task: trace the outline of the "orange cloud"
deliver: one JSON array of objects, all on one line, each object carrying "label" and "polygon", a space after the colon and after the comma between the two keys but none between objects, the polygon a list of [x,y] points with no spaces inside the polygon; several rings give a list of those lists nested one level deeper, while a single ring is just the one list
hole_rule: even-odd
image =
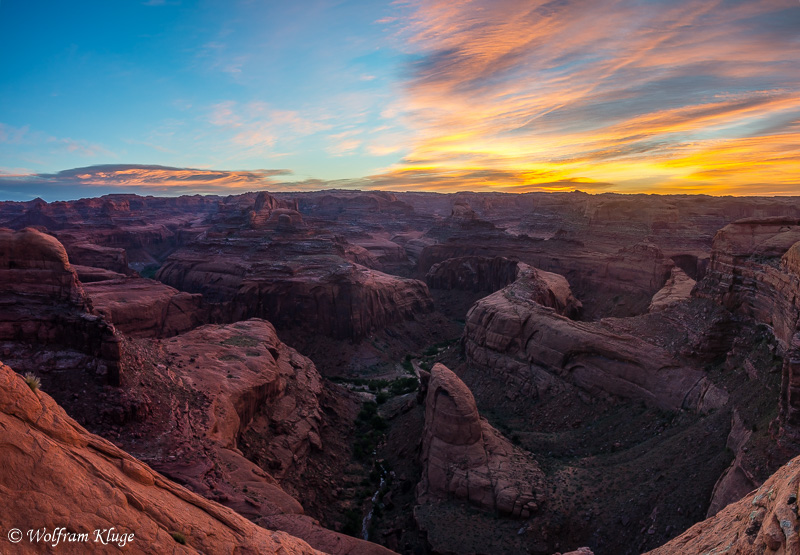
[{"label": "orange cloud", "polygon": [[[454,190],[457,179],[463,179],[463,189],[557,188],[566,183],[617,183],[616,189],[625,192],[749,192],[744,184],[771,184],[770,190],[800,194],[800,165],[796,164],[796,123],[800,117],[800,58],[797,54],[796,31],[800,23],[800,5],[788,0],[749,3],[717,1],[641,2],[610,0],[601,2],[504,0],[412,0],[401,40],[411,58],[404,95],[398,109],[405,124],[416,132],[407,157],[373,180],[395,189],[403,187]],[[764,187],[753,185],[753,193],[763,194]]]}]

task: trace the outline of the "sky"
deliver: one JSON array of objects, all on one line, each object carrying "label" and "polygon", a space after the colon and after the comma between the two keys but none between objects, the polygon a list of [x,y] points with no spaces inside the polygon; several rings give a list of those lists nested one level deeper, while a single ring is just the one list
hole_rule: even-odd
[{"label": "sky", "polygon": [[342,188],[403,190],[528,192],[538,190],[639,193],[700,193],[716,195],[800,195],[800,0],[733,1],[661,0],[303,0],[295,2],[264,0],[101,0],[0,0],[0,200],[66,200],[117,192],[164,195]]}]

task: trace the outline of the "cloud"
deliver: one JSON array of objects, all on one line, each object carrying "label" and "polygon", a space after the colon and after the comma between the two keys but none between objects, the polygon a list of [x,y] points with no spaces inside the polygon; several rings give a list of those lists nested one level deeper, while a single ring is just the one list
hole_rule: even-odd
[{"label": "cloud", "polygon": [[[800,25],[800,4],[786,0],[753,3],[717,0],[659,1],[609,0],[589,3],[576,0],[533,1],[525,0],[410,0],[399,43],[409,56],[402,99],[384,114],[388,118],[401,117],[415,133],[403,160],[386,170],[392,183],[405,177],[411,186],[424,186],[423,174],[432,187],[449,187],[453,175],[462,175],[472,185],[480,172],[488,187],[514,186],[515,179],[526,178],[526,186],[577,181],[626,184],[630,191],[660,191],[662,186],[708,187],[709,192],[743,191],[748,183],[775,183],[776,189],[800,191],[800,167],[797,163],[797,130],[791,126],[800,116],[800,59],[797,55],[796,30]],[[737,156],[747,163],[734,163]]]},{"label": "cloud", "polygon": [[181,168],[152,165],[113,164],[92,166],[70,169],[51,174],[41,173],[0,173],[0,196],[13,200],[27,200],[38,196],[47,200],[67,200],[113,193],[131,193],[175,196],[185,194],[232,194],[255,190],[287,188],[287,184],[282,185],[275,178],[291,175],[291,171],[283,169],[265,170],[231,171],[190,168]]},{"label": "cloud", "polygon": [[212,106],[208,118],[209,123],[230,132],[228,139],[233,146],[245,147],[247,156],[260,152],[269,152],[277,143],[288,143],[299,138],[332,128],[329,123],[304,116],[297,111],[276,109],[263,102],[253,102],[242,104],[232,101],[225,101]]}]

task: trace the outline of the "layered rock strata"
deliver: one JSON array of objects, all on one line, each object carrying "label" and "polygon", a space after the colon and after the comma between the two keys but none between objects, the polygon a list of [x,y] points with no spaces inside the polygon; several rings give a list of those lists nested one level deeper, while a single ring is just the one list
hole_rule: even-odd
[{"label": "layered rock strata", "polygon": [[414,318],[417,314],[432,311],[433,305],[427,286],[418,280],[395,277],[346,260],[331,241],[317,239],[313,240],[268,243],[241,241],[216,250],[214,241],[202,250],[199,245],[172,254],[156,276],[159,280],[180,290],[203,294],[206,299],[223,305],[223,311],[231,321],[256,316],[268,319],[280,328],[301,328],[338,338],[359,338],[393,323]]},{"label": "layered rock strata", "polygon": [[718,232],[714,240],[711,260],[706,278],[697,286],[697,295],[711,299],[732,311],[769,327],[780,345],[784,359],[779,421],[781,442],[800,443],[800,294],[800,219],[781,217],[759,219],[745,219],[730,224]]},{"label": "layered rock strata", "polygon": [[603,322],[577,322],[565,316],[576,309],[564,279],[536,280],[544,273],[540,272],[523,274],[513,284],[478,301],[468,313],[463,341],[466,355],[470,363],[495,374],[520,393],[534,398],[548,392],[555,394],[567,383],[599,395],[611,395],[642,400],[652,405],[669,410],[688,409],[704,412],[725,405],[728,395],[709,381],[703,372],[684,366],[665,350],[632,335],[617,331]]}]

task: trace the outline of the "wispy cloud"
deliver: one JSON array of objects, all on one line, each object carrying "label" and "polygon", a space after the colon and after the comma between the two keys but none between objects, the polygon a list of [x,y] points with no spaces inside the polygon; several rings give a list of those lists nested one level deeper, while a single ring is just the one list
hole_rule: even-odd
[{"label": "wispy cloud", "polygon": [[298,111],[277,109],[264,102],[253,102],[242,104],[232,101],[225,101],[212,106],[207,120],[213,125],[230,131],[229,141],[234,145],[248,149],[248,156],[260,151],[265,152],[280,143],[288,143],[296,139],[329,129],[331,125],[324,121],[315,120],[302,115]]},{"label": "wispy cloud", "polygon": [[405,176],[410,187],[419,186],[420,175],[443,188],[453,175],[463,175],[471,185],[483,180],[484,188],[518,187],[520,178],[530,187],[554,182],[625,183],[629,190],[659,190],[659,183],[671,188],[677,183],[721,193],[737,188],[741,192],[748,183],[773,183],[773,189],[800,188],[800,158],[796,122],[800,115],[800,50],[795,36],[800,25],[800,5],[792,1],[740,2],[716,0],[641,3],[630,0],[584,1],[474,0],[410,0],[408,18],[400,37],[410,57],[405,90],[400,108],[386,117],[401,115],[417,135],[405,159],[387,170],[393,184]]}]

